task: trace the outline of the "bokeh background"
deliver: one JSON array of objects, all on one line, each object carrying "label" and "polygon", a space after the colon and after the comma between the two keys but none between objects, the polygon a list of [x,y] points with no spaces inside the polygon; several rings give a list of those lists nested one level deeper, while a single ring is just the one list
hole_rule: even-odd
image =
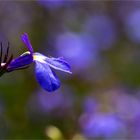
[{"label": "bokeh background", "polygon": [[26,51],[25,45],[21,42],[20,35],[25,32],[28,33],[34,50],[49,56],[58,57],[63,56],[71,65],[73,74],[71,75],[57,71],[57,74],[61,80],[62,84],[60,89],[52,93],[44,91],[38,84],[35,78],[34,69],[34,63],[27,69],[6,74],[0,78],[0,139],[43,139],[58,140],[67,139],[76,140],[99,139],[107,140],[120,139],[140,139],[140,1],[99,1],[85,0],[81,1],[67,0],[44,0],[28,1],[0,1],[0,40],[6,48],[8,40],[10,43],[10,51],[16,57]]}]

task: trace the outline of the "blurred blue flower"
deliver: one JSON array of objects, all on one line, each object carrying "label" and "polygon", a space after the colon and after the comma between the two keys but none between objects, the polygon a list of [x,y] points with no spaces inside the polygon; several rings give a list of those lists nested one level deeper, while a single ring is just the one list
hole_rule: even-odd
[{"label": "blurred blue flower", "polygon": [[112,19],[109,17],[105,15],[94,15],[89,17],[88,17],[86,21],[85,22],[84,26],[84,30],[88,35],[92,37],[92,40],[94,40],[94,42],[98,47],[100,49],[107,49],[111,47],[112,47],[113,44],[116,40],[117,34],[115,25]]},{"label": "blurred blue flower", "polygon": [[73,99],[71,95],[72,94],[70,94],[63,92],[56,92],[58,93],[53,95],[51,94],[46,94],[43,92],[41,92],[39,93],[37,98],[39,103],[41,107],[41,110],[44,110],[45,112],[49,112],[58,110],[59,113],[60,110],[64,110],[62,111],[69,109],[69,111],[72,105]]},{"label": "blurred blue flower", "polygon": [[37,0],[38,3],[48,9],[51,10],[57,9],[69,4],[71,1],[72,0],[67,1],[63,0]]},{"label": "blurred blue flower", "polygon": [[[5,62],[1,63],[1,68],[2,74],[5,72],[10,72],[15,70],[22,69],[27,67],[33,62],[35,62],[35,71],[37,80],[41,86],[41,87],[50,92],[55,90],[59,88],[60,86],[60,82],[56,75],[51,69],[50,67],[51,67],[55,69],[69,73],[71,73],[71,69],[68,63],[62,58],[50,58],[43,55],[39,53],[33,53],[33,49],[28,37],[28,36],[25,32],[21,37],[21,38],[23,42],[26,46],[28,50],[28,51],[24,53],[20,56],[18,58],[12,59],[12,56],[7,60],[9,48],[8,46],[7,53],[5,56],[4,61]],[[2,57],[2,46],[1,48],[1,59]]]},{"label": "blurred blue flower", "polygon": [[98,104],[97,100],[90,96],[88,96],[84,99],[83,106],[84,112],[89,114],[92,113],[90,114],[95,113],[95,110],[96,112],[99,107],[99,102]]},{"label": "blurred blue flower", "polygon": [[127,15],[125,19],[126,28],[125,26],[126,30],[126,31],[128,35],[128,36],[131,40],[136,42],[139,43],[140,43],[140,25],[139,27],[140,23],[140,9],[135,9]]},{"label": "blurred blue flower", "polygon": [[61,33],[57,36],[55,42],[57,43],[55,44],[58,54],[66,57],[70,61],[73,66],[74,69],[78,71],[78,72],[89,68],[90,67],[95,66],[98,59],[98,53],[96,47],[89,37],[83,34],[80,34],[69,31],[65,31],[67,32]]},{"label": "blurred blue flower", "polygon": [[122,119],[126,121],[136,120],[134,119],[140,116],[139,105],[140,107],[140,98],[137,97],[137,98],[131,95],[133,93],[129,94],[124,92],[124,93],[122,92],[121,96],[117,95],[114,98],[113,104],[115,105],[115,110],[118,116]]},{"label": "blurred blue flower", "polygon": [[[40,115],[45,119],[46,119],[46,115],[54,114],[51,116],[54,117],[58,116],[64,118],[67,116],[68,116],[73,112],[73,108],[74,100],[75,99],[72,93],[71,93],[69,88],[66,88],[67,91],[63,91],[59,90],[55,91],[55,94],[46,94],[45,91],[41,90],[38,91],[32,94],[30,98],[28,103],[29,115],[31,118],[40,119],[39,117]],[[70,93],[72,94],[69,94]]]},{"label": "blurred blue flower", "polygon": [[81,120],[81,124],[83,132],[87,137],[94,138],[117,138],[124,135],[122,134],[125,134],[125,126],[120,119],[115,116],[115,115],[108,113],[95,113],[97,114],[93,113],[95,114],[90,114],[85,116],[84,119]]}]

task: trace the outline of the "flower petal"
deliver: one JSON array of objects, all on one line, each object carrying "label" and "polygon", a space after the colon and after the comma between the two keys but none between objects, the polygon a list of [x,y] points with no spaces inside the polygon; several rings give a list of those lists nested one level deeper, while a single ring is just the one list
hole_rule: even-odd
[{"label": "flower petal", "polygon": [[21,39],[26,46],[27,48],[30,52],[31,53],[33,53],[33,49],[31,44],[27,33],[23,33],[25,34],[21,35]]},{"label": "flower petal", "polygon": [[31,54],[27,53],[28,54],[24,54],[12,60],[7,69],[8,72],[19,69],[26,67],[33,62],[33,58]]},{"label": "flower petal", "polygon": [[51,92],[59,88],[60,86],[60,82],[56,75],[50,68],[47,64],[39,62],[40,61],[35,61],[35,66],[36,64],[35,68],[36,78],[37,80],[41,86],[41,87],[50,92]]},{"label": "flower petal", "polygon": [[52,58],[54,57],[50,58],[45,56],[39,53],[34,53],[33,56],[34,59],[43,63],[46,63],[51,67],[57,70],[63,71],[71,74],[72,72],[71,73],[71,68],[69,64],[61,57],[57,58]]}]

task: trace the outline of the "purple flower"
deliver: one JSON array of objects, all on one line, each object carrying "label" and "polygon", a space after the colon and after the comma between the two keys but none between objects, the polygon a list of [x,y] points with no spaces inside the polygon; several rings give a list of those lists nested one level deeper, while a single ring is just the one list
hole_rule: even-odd
[{"label": "purple flower", "polygon": [[59,55],[65,56],[70,61],[73,66],[74,71],[80,72],[87,69],[87,68],[91,67],[91,63],[94,67],[95,66],[99,58],[98,53],[98,49],[97,51],[96,47],[89,37],[83,34],[79,34],[69,31],[65,31],[67,32],[61,33],[56,37],[55,43],[56,42],[55,46],[57,51]]},{"label": "purple flower", "polygon": [[124,135],[125,135],[126,129],[125,125],[122,120],[121,120],[116,116],[114,115],[116,114],[106,113],[95,113],[93,114],[87,114],[82,118],[80,122],[84,135],[90,138],[100,138],[100,137],[109,139],[112,138],[119,138]]},{"label": "purple flower", "polygon": [[[24,53],[20,56],[14,59],[12,59],[12,55],[7,61],[9,47],[8,46],[7,52],[6,56],[5,54],[6,60],[5,62],[5,57],[3,63],[1,63],[1,67],[0,70],[4,72],[2,74],[6,72],[10,72],[16,70],[26,68],[32,63],[35,62],[35,70],[36,78],[39,83],[41,86],[41,87],[50,92],[55,90],[59,88],[60,86],[60,82],[56,75],[51,69],[52,68],[59,70],[64,72],[71,73],[71,69],[69,65],[64,59],[60,57],[61,58],[55,58],[51,57],[51,58],[45,56],[37,52],[34,53],[33,50],[32,46],[30,42],[27,34],[25,32],[22,36],[21,34],[21,38],[26,47],[27,47],[28,51]],[[1,56],[0,58],[2,58],[2,46],[1,49]]]},{"label": "purple flower", "polygon": [[126,24],[125,29],[128,36],[128,38],[137,43],[140,43],[140,26],[139,28],[140,20],[140,9],[135,9],[126,16],[125,17],[125,26]]},{"label": "purple flower", "polygon": [[34,109],[35,110],[41,113],[41,112],[47,114],[47,113],[51,113],[55,112],[55,116],[60,115],[60,116],[64,116],[64,113],[66,117],[66,113],[71,112],[72,107],[74,99],[71,93],[70,95],[69,92],[65,92],[60,90],[55,91],[55,94],[46,94],[45,91],[39,90],[38,92],[34,93],[31,97],[29,101],[29,106],[31,113]]},{"label": "purple flower", "polygon": [[84,31],[93,38],[91,39],[94,40],[95,45],[98,46],[98,49],[102,49],[103,50],[111,48],[112,46],[115,42],[117,38],[116,26],[115,25],[111,18],[105,15],[92,15],[94,16],[90,16],[86,21],[84,25]]},{"label": "purple flower", "polygon": [[37,0],[38,3],[48,9],[51,10],[57,9],[67,5],[72,1],[58,0],[51,0],[47,1],[43,0]]}]

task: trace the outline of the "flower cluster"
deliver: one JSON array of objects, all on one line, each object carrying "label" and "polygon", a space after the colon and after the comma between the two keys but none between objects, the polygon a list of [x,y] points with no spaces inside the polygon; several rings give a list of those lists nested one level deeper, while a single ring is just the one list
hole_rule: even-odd
[{"label": "flower cluster", "polygon": [[27,51],[18,57],[14,59],[12,54],[8,59],[9,46],[8,45],[7,51],[5,55],[3,62],[2,59],[2,43],[1,45],[0,64],[0,76],[5,73],[7,72],[11,72],[19,69],[23,69],[28,67],[31,63],[35,62],[35,70],[36,78],[41,87],[50,92],[51,92],[59,88],[60,86],[60,81],[53,70],[51,68],[72,74],[71,69],[69,65],[62,57],[56,58],[44,56],[44,55],[37,52],[34,53],[33,49],[27,34],[25,32],[22,36],[21,34],[21,39],[27,48],[29,50]]}]

